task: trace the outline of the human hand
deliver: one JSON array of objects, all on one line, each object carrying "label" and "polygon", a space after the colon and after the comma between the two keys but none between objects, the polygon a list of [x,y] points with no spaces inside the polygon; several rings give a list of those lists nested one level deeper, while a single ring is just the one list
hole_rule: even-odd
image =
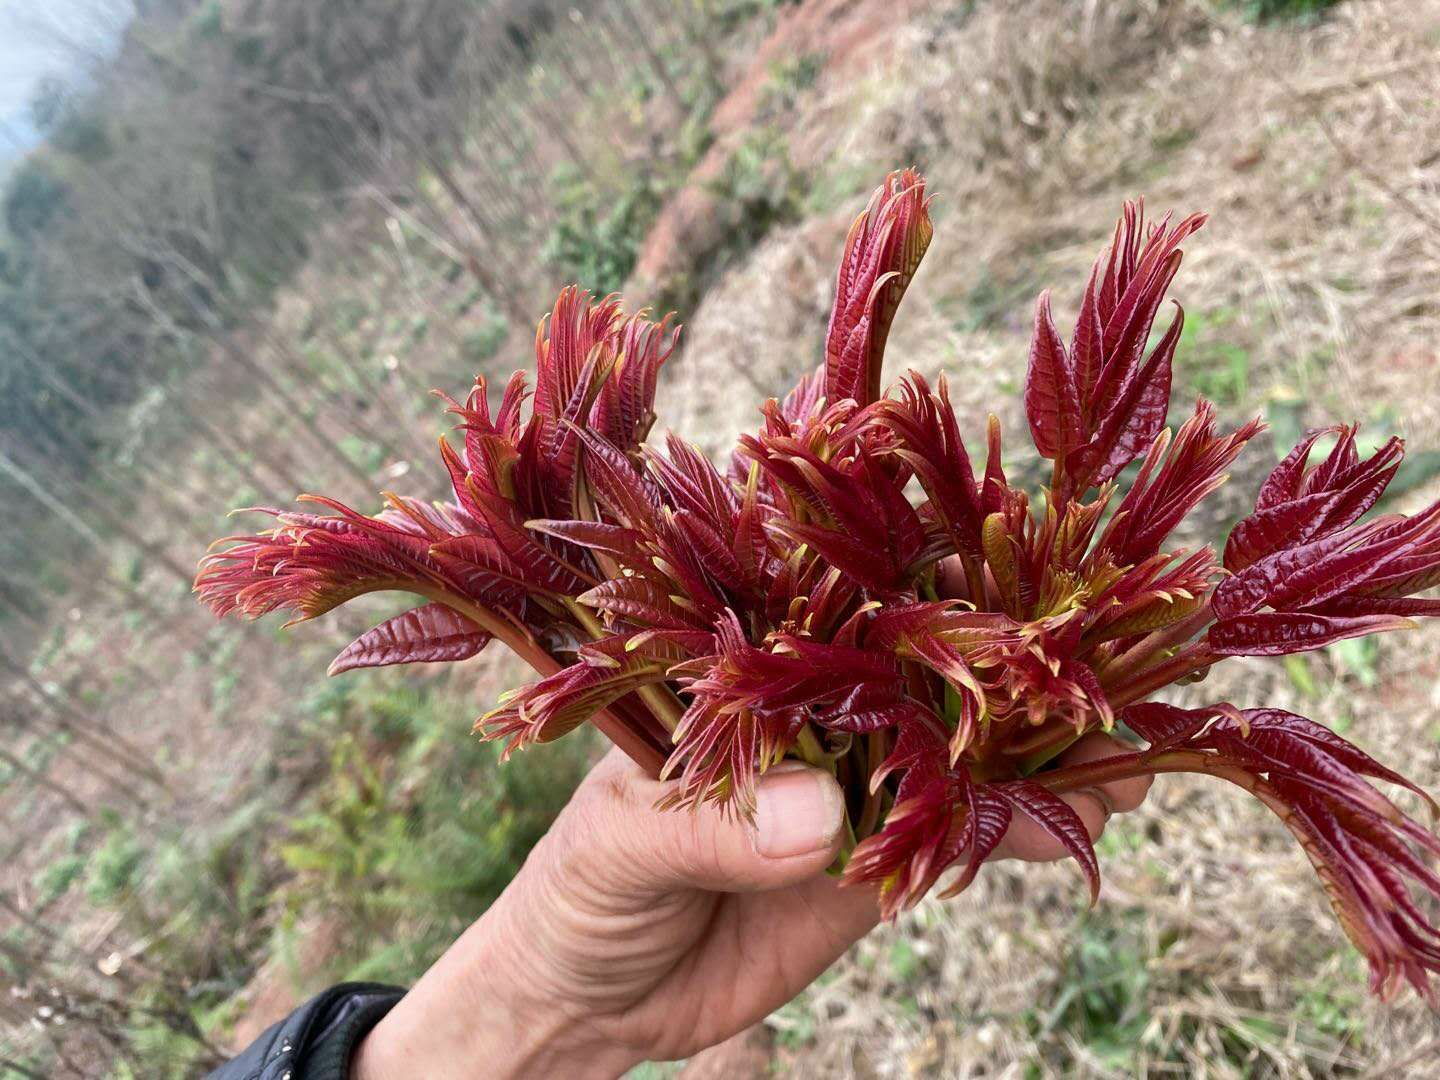
[{"label": "human hand", "polygon": [[[791,762],[772,769],[758,781],[755,828],[704,807],[696,813],[654,810],[664,788],[617,751],[612,751],[588,777],[503,895],[426,974],[358,1047],[351,1072],[357,1080],[389,1080],[421,1076],[438,1080],[546,1075],[573,1077],[617,1076],[641,1061],[683,1058],[743,1030],[795,996],[878,921],[874,891],[842,885],[824,873],[841,843],[842,797],[837,783],[825,772]],[[1148,777],[1065,795],[1095,839],[1111,813],[1135,808],[1149,789]],[[1059,845],[1032,822],[1019,816],[993,857],[1047,862],[1065,857]],[[1061,762],[1089,761],[1128,749],[1108,736],[1094,733],[1071,748]]]}]

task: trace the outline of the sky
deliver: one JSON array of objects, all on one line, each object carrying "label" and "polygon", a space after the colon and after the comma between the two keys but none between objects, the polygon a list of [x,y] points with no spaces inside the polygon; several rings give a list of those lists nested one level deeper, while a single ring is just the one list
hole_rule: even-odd
[{"label": "sky", "polygon": [[37,87],[49,75],[68,80],[83,79],[87,65],[110,51],[133,13],[133,0],[0,0],[0,172],[39,140],[30,118],[30,102]]}]

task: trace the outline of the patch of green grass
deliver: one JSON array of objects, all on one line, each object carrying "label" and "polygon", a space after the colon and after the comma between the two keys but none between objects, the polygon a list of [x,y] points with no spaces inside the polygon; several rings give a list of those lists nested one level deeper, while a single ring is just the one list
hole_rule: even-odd
[{"label": "patch of green grass", "polygon": [[35,904],[42,910],[67,893],[83,874],[86,863],[83,847],[90,828],[85,821],[76,821],[66,828],[51,834],[46,838],[41,854],[49,861],[34,875],[32,886],[36,894]]},{"label": "patch of green grass", "polygon": [[1378,684],[1379,679],[1378,664],[1380,652],[1380,641],[1375,637],[1345,639],[1326,648],[1326,652],[1344,670],[1350,674],[1365,688],[1371,688]]},{"label": "patch of green grass", "polygon": [[882,170],[873,163],[848,161],[841,159],[829,163],[812,177],[804,193],[802,212],[805,217],[824,215],[845,203],[867,193],[873,187],[875,175]]},{"label": "patch of green grass", "polygon": [[1279,1043],[1313,1049],[1316,1070],[1329,1068],[1331,1051],[1358,1041],[1362,1033],[1356,988],[1364,983],[1358,971],[1335,971],[1336,962],[1354,966],[1354,958],[1297,957],[1297,970],[1325,971],[1300,990],[1291,1015],[1284,1020],[1261,1014],[1260,1003],[1231,993],[1226,1000],[1236,1008],[1228,1014],[1178,1012],[1161,1025],[1152,1022],[1155,1004],[1181,1000],[1191,994],[1208,995],[1209,987],[1188,985],[1162,962],[1180,934],[1170,927],[1156,933],[1143,909],[1102,907],[1079,918],[1052,982],[1023,1020],[1037,1047],[1037,1058],[1027,1063],[1027,1075],[1039,1077],[1101,1071],[1107,1075],[1143,1075],[1149,1069],[1180,1073],[1198,1056],[1214,1063],[1218,1071],[1238,1075],[1267,1075],[1268,1050]]},{"label": "patch of green grass", "polygon": [[96,850],[89,861],[86,889],[87,895],[92,902],[99,904],[113,904],[133,888],[137,873],[145,858],[146,846],[130,827],[117,825],[110,830],[103,843]]},{"label": "patch of green grass", "polygon": [[772,64],[769,71],[767,80],[760,92],[756,116],[756,123],[769,123],[794,109],[802,93],[813,85],[824,67],[824,56],[818,53],[810,52],[788,56]]},{"label": "patch of green grass", "polygon": [[503,317],[492,311],[487,311],[484,321],[479,327],[466,333],[461,343],[465,358],[472,366],[477,366],[495,357],[499,352],[509,332],[509,326]]},{"label": "patch of green grass", "polygon": [[82,854],[65,854],[52,861],[39,871],[32,883],[36,894],[35,905],[42,910],[48,907],[66,893],[83,874],[86,866],[86,860]]},{"label": "patch of green grass", "polygon": [[570,166],[561,166],[550,179],[557,218],[541,250],[541,259],[569,282],[578,283],[602,296],[621,289],[632,271],[640,249],[669,189],[655,172],[641,168],[627,173],[619,185],[603,185]]},{"label": "patch of green grass", "polygon": [[234,665],[241,642],[240,636],[232,634],[221,639],[210,653],[206,666],[211,675],[211,708],[217,719],[223,719],[232,705],[235,691],[242,684],[242,672]]},{"label": "patch of green grass", "polygon": [[684,1062],[645,1062],[625,1073],[625,1080],[667,1080],[681,1075],[684,1068]]},{"label": "patch of green grass", "polygon": [[891,978],[900,983],[911,983],[924,968],[924,959],[916,949],[914,943],[907,938],[901,936],[892,943],[887,960]]},{"label": "patch of green grass", "polygon": [[1028,322],[1039,289],[1032,268],[999,272],[982,266],[977,280],[964,294],[941,302],[942,309],[958,330],[966,332],[992,331]]},{"label": "patch of green grass", "polygon": [[377,472],[386,460],[386,449],[381,445],[352,432],[341,437],[338,441],[338,446],[345,456],[359,468],[369,473]]},{"label": "patch of green grass", "polygon": [[1295,19],[1313,21],[1318,20],[1328,9],[1336,4],[1339,0],[1227,0],[1227,6],[1239,9],[1249,19],[1259,22],[1287,19]]},{"label": "patch of green grass", "polygon": [[1250,357],[1247,350],[1231,341],[1236,329],[1236,315],[1233,310],[1222,308],[1213,311],[1187,314],[1177,349],[1177,371],[1195,392],[1204,395],[1223,407],[1241,404],[1248,398],[1250,378]]},{"label": "patch of green grass", "polygon": [[661,310],[693,311],[708,285],[729,266],[752,251],[775,227],[801,219],[808,179],[790,160],[786,138],[777,128],[768,125],[749,132],[731,154],[718,174],[706,187],[714,202],[714,214],[722,226],[710,232],[711,241],[690,249],[687,270],[671,279],[656,302]]},{"label": "patch of green grass", "polygon": [[1121,816],[1110,821],[1101,837],[1096,843],[1096,850],[1104,858],[1111,858],[1146,850],[1152,846],[1152,842],[1142,829],[1134,825]]},{"label": "patch of green grass", "polygon": [[1116,919],[1107,912],[1081,918],[1049,1000],[1039,1002],[1026,1018],[1026,1025],[1036,1042],[1064,1045],[1063,1034],[1078,1042],[1105,1067],[1123,1073],[1132,1072],[1148,1019],[1148,998],[1151,982],[1148,950],[1139,927],[1140,913],[1126,913]]},{"label": "patch of green grass", "polygon": [[1293,654],[1284,657],[1282,663],[1287,676],[1297,693],[1303,698],[1312,700],[1320,696],[1320,689],[1312,670],[1309,658],[1302,654]]},{"label": "patch of green grass", "polygon": [[1356,1043],[1363,1038],[1365,1031],[1361,995],[1353,989],[1364,984],[1364,973],[1358,970],[1351,974],[1345,986],[1319,986],[1306,989],[1297,1003],[1296,1017],[1304,1027],[1324,1034],[1339,1042]]},{"label": "patch of green grass", "polygon": [[330,764],[306,812],[294,819],[279,853],[296,878],[287,893],[291,925],[308,912],[319,912],[343,927],[333,974],[402,982],[413,980],[505,887],[582,777],[593,743],[581,733],[500,766],[496,747],[478,742],[469,733],[471,705],[431,684],[372,675],[356,677],[350,693],[327,696],[319,703],[333,746]]},{"label": "patch of green grass", "polygon": [[776,225],[798,219],[804,190],[803,178],[790,160],[787,142],[779,129],[767,127],[753,131],[741,142],[711,186],[711,190],[721,204],[721,212],[732,226],[725,253],[733,254],[747,252]]},{"label": "patch of green grass", "polygon": [[788,1003],[771,1015],[769,1023],[775,1032],[775,1042],[780,1047],[793,1050],[802,1048],[814,1042],[817,1031],[816,1018],[803,996]]}]

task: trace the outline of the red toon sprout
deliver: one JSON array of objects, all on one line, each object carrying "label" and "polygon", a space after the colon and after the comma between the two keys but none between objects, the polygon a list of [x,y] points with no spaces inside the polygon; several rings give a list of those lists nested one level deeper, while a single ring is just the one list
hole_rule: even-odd
[{"label": "red toon sprout", "polygon": [[[1397,438],[1363,458],[1353,425],[1313,431],[1277,465],[1222,549],[1175,543],[1174,530],[1219,487],[1262,423],[1224,431],[1208,401],[1170,431],[1171,372],[1184,315],[1177,311],[1152,345],[1154,325],[1201,215],[1147,225],[1140,203],[1128,204],[1085,286],[1068,344],[1057,327],[1048,291],[1037,302],[1023,402],[1036,452],[1051,463],[1049,484],[1028,492],[1006,477],[998,420],[976,432],[953,411],[946,381],[912,373],[882,397],[879,380],[889,328],[933,234],[923,178],[909,170],[888,176],[847,237],[820,371],[762,410],[758,431],[744,435],[726,473],[677,437],[646,446],[658,373],[677,341],[673,326],[567,288],[537,332],[534,392],[517,372],[492,408],[483,378],[463,403],[450,401],[462,438],[440,444],[452,497],[435,505],[393,495],[373,518],[323,498],[328,514],[269,510],[273,528],[224,541],[203,559],[195,589],[217,614],[318,616],[364,592],[407,591],[421,603],[347,646],[330,670],[471,658],[495,638],[531,663],[540,679],[507,695],[477,726],[512,752],[591,722],[671,788],[664,805],[753,814],[756,777],[789,757],[832,771],[848,794],[844,879],[878,887],[889,915],[917,902],[950,872],[947,895],[967,887],[1018,816],[1032,820],[1072,854],[1096,898],[1100,871],[1084,827],[1060,794],[1116,779],[1178,771],[1213,775],[1249,792],[1283,820],[1313,864],[1345,931],[1367,958],[1378,993],[1407,984],[1429,997],[1439,967],[1440,842],[1374,783],[1427,795],[1322,725],[1281,710],[1220,704],[1192,711],[1151,700],[1168,685],[1197,677],[1229,656],[1288,654],[1440,614],[1440,600],[1418,595],[1440,583],[1440,503],[1411,516],[1373,513],[1404,456]],[[1089,764],[1056,767],[1056,757],[1083,735],[1124,724],[1144,748]]]}]

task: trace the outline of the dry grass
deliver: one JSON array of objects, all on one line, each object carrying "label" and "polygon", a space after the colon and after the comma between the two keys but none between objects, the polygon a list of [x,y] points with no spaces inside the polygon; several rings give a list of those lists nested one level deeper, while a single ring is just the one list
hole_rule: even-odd
[{"label": "dry grass", "polygon": [[[792,160],[825,179],[864,163],[920,162],[941,194],[938,234],[890,340],[891,365],[950,372],[960,412],[977,426],[988,409],[1001,414],[1011,448],[1025,445],[1018,398],[1030,304],[1041,285],[1055,282],[1065,312],[1122,198],[1143,192],[1152,208],[1209,209],[1213,221],[1189,253],[1176,290],[1195,326],[1176,394],[1211,389],[1233,360],[1244,384],[1220,404],[1231,419],[1258,408],[1288,426],[1354,417],[1407,435],[1413,452],[1440,449],[1437,277],[1440,273],[1440,3],[1345,3],[1321,26],[1250,27],[1199,4],[1032,2],[986,6],[968,19],[935,13],[898,29],[891,52],[826,72],[790,119]],[[1085,916],[1069,869],[994,866],[964,899],[927,906],[871,936],[801,1001],[771,1019],[792,1075],[1425,1076],[1440,1074],[1434,1017],[1413,1002],[1375,1003],[1302,855],[1262,807],[1200,779],[1167,778],[1142,811],[1115,825],[1102,850],[1108,881],[1099,909]],[[689,324],[687,352],[666,387],[660,415],[717,451],[752,421],[752,385],[774,394],[817,361],[835,256],[856,200],[774,235],[709,293]],[[1365,749],[1440,787],[1440,629],[1385,639],[1372,686],[1327,656],[1292,674],[1278,663],[1233,663],[1183,698],[1288,706],[1344,729]],[[1263,445],[1234,479],[1232,511],[1268,465]]]}]

